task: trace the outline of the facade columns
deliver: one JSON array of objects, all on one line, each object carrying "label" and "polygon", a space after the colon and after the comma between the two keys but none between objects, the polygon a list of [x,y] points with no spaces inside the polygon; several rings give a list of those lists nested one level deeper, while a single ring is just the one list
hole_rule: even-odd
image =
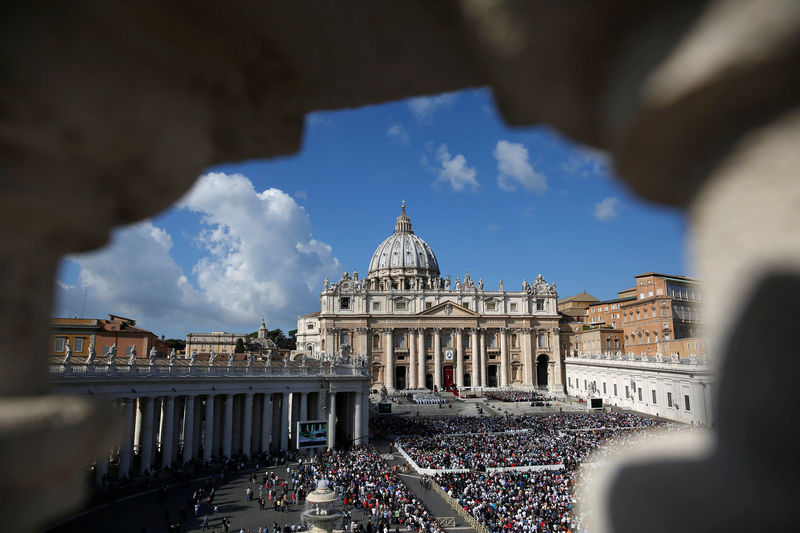
[{"label": "facade columns", "polygon": [[252,432],[253,410],[253,393],[249,392],[244,395],[244,416],[242,434],[242,452],[245,456],[249,457],[251,453]]},{"label": "facade columns", "polygon": [[185,399],[184,415],[183,434],[183,453],[182,462],[187,463],[193,459],[194,447],[194,429],[195,425],[194,418],[194,412],[195,396],[186,396]]},{"label": "facade columns", "polygon": [[119,477],[128,476],[131,466],[133,448],[134,428],[134,412],[133,407],[135,402],[135,398],[124,398],[123,419],[125,423],[123,438],[119,453]]},{"label": "facade columns", "polygon": [[487,387],[487,374],[488,364],[486,356],[486,332],[485,328],[481,328],[480,331],[480,382],[482,387]]},{"label": "facade columns", "polygon": [[441,352],[441,328],[434,328],[434,352],[433,356],[434,362],[434,386],[437,391],[440,391],[442,386]]},{"label": "facade columns", "polygon": [[172,396],[167,396],[164,407],[164,419],[162,425],[161,454],[162,456],[162,467],[170,466],[172,459],[172,454],[174,438],[173,430],[174,426],[174,402],[175,398]]},{"label": "facade columns", "polygon": [[328,449],[331,450],[335,447],[336,427],[335,425],[336,421],[336,392],[331,391],[328,395],[329,399],[328,424]]},{"label": "facade columns", "polygon": [[417,379],[417,373],[416,369],[417,367],[416,338],[415,340],[416,334],[415,329],[408,328],[407,333],[407,342],[409,349],[408,388],[413,389],[418,388]]},{"label": "facade columns", "polygon": [[205,418],[204,452],[204,459],[207,461],[211,460],[213,453],[214,445],[213,447],[214,437],[214,421],[215,417],[214,408],[215,395],[207,395],[206,401]]},{"label": "facade columns", "polygon": [[393,331],[390,327],[383,330],[384,334],[384,346],[385,368],[386,371],[385,376],[386,387],[389,392],[393,391],[395,387],[394,378],[394,364],[393,341]]},{"label": "facade columns", "polygon": [[471,328],[471,365],[472,369],[471,374],[471,387],[478,387],[480,382],[479,377],[479,353],[478,328]]},{"label": "facade columns", "polygon": [[369,328],[364,327],[360,327],[356,330],[358,334],[358,351],[355,353],[359,353],[365,356],[369,356],[369,345],[368,341],[369,335]]},{"label": "facade columns", "polygon": [[234,394],[227,394],[225,397],[223,428],[223,456],[230,458],[232,450],[232,440],[233,418],[233,408]]},{"label": "facade columns", "polygon": [[280,442],[282,451],[288,451],[289,447],[289,393],[284,391],[281,395],[281,415]]},{"label": "facade columns", "polygon": [[552,355],[552,359],[555,365],[552,373],[553,377],[552,384],[554,389],[562,393],[564,389],[563,384],[564,378],[563,380],[560,350],[560,329],[556,327],[552,329],[552,337],[550,349]]},{"label": "facade columns", "polygon": [[532,329],[529,327],[525,327],[520,329],[521,335],[521,349],[523,364],[523,381],[524,385],[535,386],[534,374],[534,370],[536,366],[536,362],[535,351],[531,336]]},{"label": "facade columns", "polygon": [[272,404],[271,400],[272,394],[268,393],[264,393],[264,403],[261,407],[261,452],[269,452],[270,448],[270,442],[272,439]]},{"label": "facade columns", "polygon": [[463,335],[463,328],[457,328],[453,331],[456,336],[456,385],[460,390],[463,386],[464,360]]},{"label": "facade columns", "polygon": [[498,331],[498,335],[500,336],[501,363],[500,374],[500,387],[508,387],[508,358],[506,329],[501,327]]},{"label": "facade columns", "polygon": [[354,429],[353,444],[355,445],[364,444],[366,440],[366,436],[364,434],[363,422],[364,398],[365,394],[362,392],[355,392],[354,424]]},{"label": "facade columns", "polygon": [[149,470],[152,465],[152,458],[154,426],[153,424],[154,414],[154,399],[149,397],[143,397],[139,399],[140,407],[140,412],[142,416],[140,453],[141,459],[141,471]]},{"label": "facade columns", "polygon": [[426,370],[426,359],[427,361],[425,346],[425,329],[420,327],[417,331],[418,359],[418,384],[420,389],[426,387],[426,382],[425,378]]},{"label": "facade columns", "polygon": [[300,411],[298,421],[303,421],[308,420],[308,392],[301,392],[300,395]]}]

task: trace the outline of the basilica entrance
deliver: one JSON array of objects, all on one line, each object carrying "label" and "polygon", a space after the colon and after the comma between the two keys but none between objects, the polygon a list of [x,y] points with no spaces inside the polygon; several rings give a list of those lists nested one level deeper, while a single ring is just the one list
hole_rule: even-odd
[{"label": "basilica entrance", "polygon": [[407,388],[407,384],[406,371],[407,367],[403,366],[397,366],[395,369],[395,390],[402,390]]},{"label": "basilica entrance", "polygon": [[543,354],[537,358],[537,386],[546,388],[548,384],[548,356]]},{"label": "basilica entrance", "polygon": [[433,376],[432,374],[426,374],[425,377],[425,387],[430,390],[433,390],[434,383]]},{"label": "basilica entrance", "polygon": [[443,369],[443,374],[444,378],[443,383],[445,389],[449,389],[455,383],[454,378],[454,370],[452,366],[445,366]]},{"label": "basilica entrance", "polygon": [[498,365],[488,365],[487,372],[487,385],[485,386],[492,387],[498,387]]}]

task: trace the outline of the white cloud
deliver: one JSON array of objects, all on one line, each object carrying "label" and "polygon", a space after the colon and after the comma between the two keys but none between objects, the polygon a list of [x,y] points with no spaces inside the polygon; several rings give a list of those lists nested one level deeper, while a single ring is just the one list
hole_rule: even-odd
[{"label": "white cloud", "polygon": [[436,168],[437,176],[436,183],[447,183],[453,191],[459,192],[467,188],[475,191],[480,186],[476,178],[477,173],[474,167],[468,166],[465,157],[460,154],[452,157],[445,143],[437,149],[436,158],[442,166]]},{"label": "white cloud", "polygon": [[499,173],[497,179],[498,185],[501,189],[511,192],[516,190],[515,184],[522,185],[525,189],[540,194],[544,193],[548,188],[545,176],[534,171],[529,161],[528,150],[520,143],[512,143],[501,139],[497,144],[493,153],[498,162],[498,169]]},{"label": "white cloud", "polygon": [[317,112],[318,113],[308,113],[305,118],[306,125],[311,129],[320,130],[334,130],[337,126],[335,122],[330,118],[321,113]]},{"label": "white cloud", "polygon": [[575,150],[575,154],[561,164],[561,170],[567,177],[588,178],[596,176],[607,176],[611,162],[610,157],[606,152],[586,147],[580,147]]},{"label": "white cloud", "polygon": [[409,145],[410,141],[410,137],[408,131],[399,123],[394,123],[387,129],[386,134],[389,139],[394,142],[404,145]]},{"label": "white cloud", "polygon": [[615,197],[608,197],[594,205],[593,216],[598,220],[602,222],[610,221],[618,216],[618,210],[619,200]]},{"label": "white cloud", "polygon": [[432,123],[433,114],[438,109],[451,107],[455,102],[458,96],[454,93],[445,93],[435,96],[413,98],[408,100],[408,106],[417,121],[424,124],[428,124]]},{"label": "white cloud", "polygon": [[[318,295],[323,277],[338,274],[340,266],[330,246],[313,238],[309,216],[289,195],[275,188],[258,193],[246,176],[213,173],[202,176],[177,206],[201,214],[204,227],[194,238],[203,255],[191,268],[196,280],[193,284],[172,256],[173,241],[169,233],[147,221],[116,232],[109,247],[99,252],[71,257],[80,267],[79,280],[89,291],[86,316],[101,316],[110,312],[138,318],[138,325],[158,332],[166,328],[172,336],[210,328],[232,331],[254,331],[264,314],[272,327],[291,327],[298,316],[318,307]],[[81,308],[82,288],[60,288],[59,314],[75,315]]]}]

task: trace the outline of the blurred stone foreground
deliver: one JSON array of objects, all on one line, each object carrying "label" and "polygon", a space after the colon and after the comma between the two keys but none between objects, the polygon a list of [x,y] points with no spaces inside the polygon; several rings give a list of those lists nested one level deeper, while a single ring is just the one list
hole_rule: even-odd
[{"label": "blurred stone foreground", "polygon": [[718,367],[717,425],[709,447],[675,442],[668,450],[639,451],[599,480],[593,510],[597,531],[754,530],[793,527],[792,505],[800,501],[800,458],[789,434],[798,424],[793,383],[800,367],[791,327],[800,312],[800,7],[796,0],[679,2],[581,1],[316,2],[56,1],[5,2],[0,10],[0,196],[2,262],[0,266],[0,505],[17,532],[31,530],[81,504],[84,461],[117,440],[115,411],[85,398],[48,395],[48,329],[56,265],[61,255],[103,246],[112,228],[157,214],[184,193],[207,166],[229,161],[279,156],[299,150],[304,114],[485,85],[491,86],[505,120],[512,125],[550,124],[569,138],[612,153],[618,175],[645,200],[687,208],[691,225],[690,247],[698,276],[708,282],[706,317]]}]

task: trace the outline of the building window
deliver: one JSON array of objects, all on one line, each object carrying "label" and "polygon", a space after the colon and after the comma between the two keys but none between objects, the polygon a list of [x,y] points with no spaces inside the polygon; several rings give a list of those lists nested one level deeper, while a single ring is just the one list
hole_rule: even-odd
[{"label": "building window", "polygon": [[486,340],[488,347],[492,348],[496,348],[496,334],[492,332],[488,332],[486,336]]},{"label": "building window", "polygon": [[449,333],[444,333],[442,337],[442,341],[444,346],[452,349],[453,343],[452,335]]},{"label": "building window", "polygon": [[396,302],[395,304],[395,308],[398,310],[406,310],[406,302]]},{"label": "building window", "polygon": [[342,333],[341,336],[341,345],[348,345],[350,344],[349,339],[349,334],[347,333]]},{"label": "building window", "polygon": [[616,398],[617,397],[617,383],[613,384],[613,394]]},{"label": "building window", "polygon": [[432,302],[428,302],[430,301],[426,302],[425,303],[425,309],[431,309],[432,307]]},{"label": "building window", "polygon": [[583,387],[585,391],[587,388],[587,381],[585,378],[584,380]]},{"label": "building window", "polygon": [[538,335],[538,347],[541,348],[546,348],[547,346],[547,338],[546,334],[542,333],[541,333],[539,334]]},{"label": "building window", "polygon": [[641,403],[642,399],[642,390],[640,387],[638,390],[638,399]]},{"label": "building window", "polygon": [[673,407],[672,394],[671,392],[667,392],[667,406],[669,407]]},{"label": "building window", "polygon": [[431,335],[426,335],[425,338],[425,348],[427,349],[431,349],[432,347],[432,340],[433,340]]},{"label": "building window", "polygon": [[314,329],[314,324],[312,323],[308,323],[307,325],[307,329],[310,330]]},{"label": "building window", "polygon": [[539,311],[544,311],[544,300],[540,299],[537,299],[536,302],[536,310]]},{"label": "building window", "polygon": [[571,388],[572,386],[572,384],[571,377],[568,377],[568,387]]},{"label": "building window", "polygon": [[463,343],[463,347],[465,348],[469,348],[470,346],[470,336],[464,336],[462,341]]},{"label": "building window", "polygon": [[84,349],[85,338],[81,337],[76,337],[74,340],[74,346],[73,348],[74,352],[82,352]]},{"label": "building window", "polygon": [[630,393],[629,386],[625,386],[625,397],[627,400],[630,396]]},{"label": "building window", "polygon": [[606,382],[603,382],[602,387],[603,385],[603,394],[606,394],[607,390],[606,392]]},{"label": "building window", "polygon": [[348,297],[343,297],[341,298],[340,299],[340,309],[349,309],[350,307],[350,298]]},{"label": "building window", "polygon": [[689,395],[684,395],[685,405],[685,409],[686,411],[690,411],[690,399]]},{"label": "building window", "polygon": [[517,303],[511,303],[510,306],[510,310],[513,311],[517,311],[518,308]]},{"label": "building window", "polygon": [[67,337],[56,337],[55,342],[55,352],[64,352],[65,350],[65,345]]},{"label": "building window", "polygon": [[380,307],[380,302],[373,302],[372,305],[372,310],[375,311],[379,311],[381,306]]},{"label": "building window", "polygon": [[496,310],[496,303],[494,302],[487,302],[487,310],[492,311]]},{"label": "building window", "polygon": [[656,405],[657,403],[657,395],[656,390],[653,390],[651,391],[652,395],[652,401],[653,405]]},{"label": "building window", "polygon": [[376,334],[373,337],[372,341],[372,345],[373,349],[379,349],[380,347],[380,335]]},{"label": "building window", "polygon": [[405,335],[399,332],[396,336],[396,346],[398,349],[402,349],[406,348],[405,337]]},{"label": "building window", "polygon": [[518,348],[518,338],[516,334],[512,334],[511,339],[511,344],[512,348]]}]

